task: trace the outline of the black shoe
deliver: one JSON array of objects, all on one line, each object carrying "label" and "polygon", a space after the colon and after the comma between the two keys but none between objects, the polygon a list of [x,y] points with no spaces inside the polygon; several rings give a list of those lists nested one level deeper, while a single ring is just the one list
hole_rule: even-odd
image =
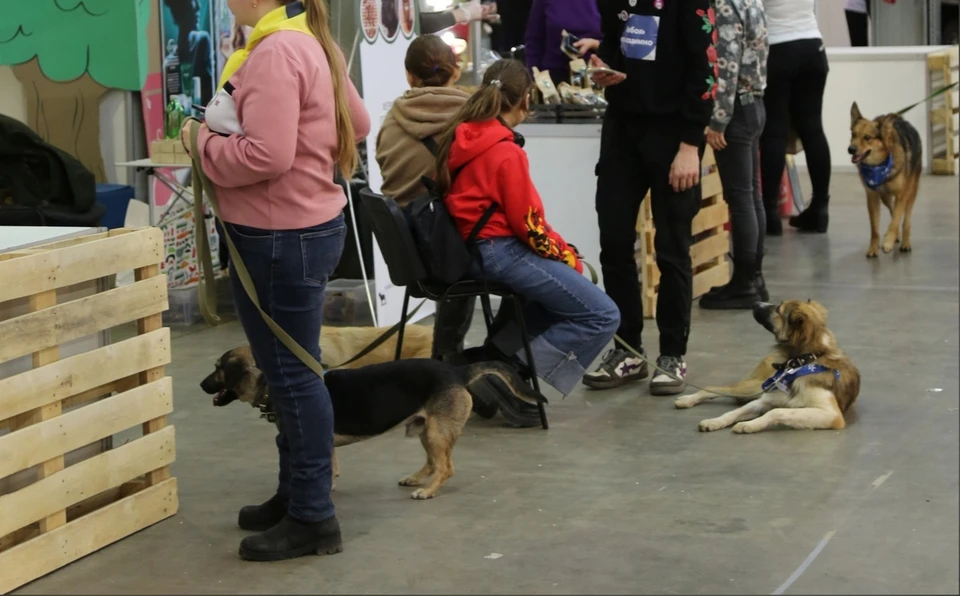
[{"label": "black shoe", "polygon": [[827,208],[810,204],[801,214],[791,217],[789,221],[790,225],[802,232],[823,233],[827,232],[829,221],[829,214]]},{"label": "black shoe", "polygon": [[[607,389],[621,386],[627,383],[644,379],[650,376],[647,363],[626,350],[619,348],[613,348],[605,354],[600,365],[595,371],[585,374],[582,380],[585,385],[595,389]],[[645,355],[643,349],[639,351]]]},{"label": "black shoe", "polygon": [[270,529],[280,522],[287,513],[288,507],[288,502],[276,494],[266,502],[260,505],[252,506],[245,506],[240,510],[238,518],[238,524],[241,529],[249,531],[263,532]]},{"label": "black shoe", "polygon": [[538,406],[523,401],[516,397],[505,383],[497,377],[490,376],[483,380],[494,390],[490,393],[497,401],[499,411],[508,425],[517,428],[529,428],[542,425]]},{"label": "black shoe", "polygon": [[489,379],[481,378],[472,383],[469,388],[473,403],[472,410],[479,416],[486,419],[492,419],[496,414],[499,409],[499,404],[501,400],[498,389],[490,383]]},{"label": "black shoe", "polygon": [[766,225],[766,236],[783,236],[783,230],[782,221],[778,215],[772,216],[768,215]]},{"label": "black shoe", "polygon": [[761,301],[755,285],[756,279],[756,266],[754,262],[739,261],[735,259],[733,273],[730,283],[713,293],[709,293],[700,298],[700,305],[701,309],[714,310],[740,309],[747,310],[752,310],[754,303]]},{"label": "black shoe", "polygon": [[281,519],[279,523],[267,531],[244,538],[241,542],[239,552],[241,558],[251,561],[275,561],[291,559],[310,554],[333,554],[342,552],[343,548],[339,525],[335,516],[313,523],[303,523],[287,515]]}]

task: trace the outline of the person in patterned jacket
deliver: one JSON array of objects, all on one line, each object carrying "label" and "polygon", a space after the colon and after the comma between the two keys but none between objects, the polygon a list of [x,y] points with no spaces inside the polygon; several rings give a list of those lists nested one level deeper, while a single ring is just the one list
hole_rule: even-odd
[{"label": "person in patterned jacket", "polygon": [[[700,172],[705,130],[709,122],[716,90],[717,60],[712,44],[717,38],[710,0],[598,0],[603,40],[591,60],[591,66],[608,66],[618,73],[594,73],[593,80],[606,87],[608,105],[602,127],[596,198],[601,250],[600,259],[605,290],[621,310],[621,324],[617,334],[634,349],[640,351],[643,320],[640,283],[635,259],[636,225],[641,202],[649,190],[654,224],[656,261],[661,274],[656,320],[661,337],[657,366],[671,374],[655,373],[649,387],[654,395],[671,395],[683,392],[693,288],[691,256],[692,222],[701,205]],[[584,383],[596,389],[609,388],[648,377],[647,363],[616,345],[596,371],[584,376]]]},{"label": "person in patterned jacket", "polygon": [[769,47],[767,37],[766,20],[762,0],[715,0],[717,39],[716,49],[719,71],[717,95],[707,136],[708,143],[713,147],[726,201],[729,208],[733,241],[733,276],[728,284],[714,288],[699,300],[702,309],[751,309],[755,302],[769,300],[761,271],[766,223],[766,216],[759,181],[760,170],[759,144],[766,118],[762,96],[766,85],[766,66]]},{"label": "person in patterned jacket", "polygon": [[[465,240],[489,207],[494,206],[493,214],[477,235],[476,249],[481,260],[474,266],[474,276],[505,284],[523,298],[525,319],[537,373],[564,396],[570,393],[613,335],[619,323],[619,312],[614,302],[582,274],[583,264],[575,248],[548,224],[543,204],[532,181],[521,137],[512,129],[527,117],[533,81],[523,62],[501,59],[487,69],[480,87],[455,116],[438,140],[436,192],[443,194],[446,207]],[[477,356],[481,360],[499,359],[511,363],[524,356],[519,333],[511,315],[513,307],[501,308],[494,326],[498,331]],[[512,421],[518,426],[532,426],[538,424],[537,409],[530,405],[524,415]]]}]

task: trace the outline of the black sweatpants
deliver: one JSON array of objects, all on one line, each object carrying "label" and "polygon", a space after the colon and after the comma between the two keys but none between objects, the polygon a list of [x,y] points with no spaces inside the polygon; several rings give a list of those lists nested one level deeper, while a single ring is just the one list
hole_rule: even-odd
[{"label": "black sweatpants", "polygon": [[852,47],[864,47],[869,46],[869,18],[867,13],[861,13],[848,10],[845,10],[845,14],[848,31]]},{"label": "black sweatpants", "polygon": [[652,214],[656,230],[655,241],[656,261],[661,273],[656,318],[660,334],[660,355],[682,356],[686,353],[692,298],[692,269],[689,251],[692,241],[691,224],[701,205],[701,185],[677,194],[669,186],[669,171],[680,145],[679,121],[676,117],[628,116],[608,110],[603,120],[600,155],[596,170],[598,178],[596,200],[601,246],[600,261],[606,293],[615,301],[622,315],[618,336],[638,350],[642,343],[643,318],[640,281],[635,257],[636,227],[641,202],[649,190],[652,198]]},{"label": "black sweatpants", "polygon": [[760,141],[763,196],[768,219],[777,217],[780,186],[785,166],[787,140],[791,123],[802,143],[813,190],[812,207],[826,207],[829,197],[831,162],[829,146],[825,135],[821,116],[824,91],[829,69],[823,39],[804,39],[770,45],[768,59],[768,76],[764,99],[767,120]]}]

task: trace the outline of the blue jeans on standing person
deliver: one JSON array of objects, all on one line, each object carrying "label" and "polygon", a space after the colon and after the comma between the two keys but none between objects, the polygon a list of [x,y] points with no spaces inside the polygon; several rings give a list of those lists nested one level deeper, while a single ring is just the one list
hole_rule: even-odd
[{"label": "blue jeans on standing person", "polygon": [[[524,298],[524,317],[538,376],[565,396],[579,383],[585,371],[613,337],[620,323],[619,310],[611,299],[588,279],[565,263],[541,257],[514,236],[479,240],[476,245],[483,262],[474,264],[473,276],[505,284]],[[493,345],[506,355],[515,355],[525,362],[526,358],[517,325],[508,325],[492,337]]]},{"label": "blue jeans on standing person", "polygon": [[[280,431],[276,439],[280,466],[278,496],[289,503],[288,512],[291,517],[305,523],[319,522],[335,515],[330,493],[332,487],[333,413],[330,396],[324,382],[293,353],[285,347],[267,326],[243,288],[231,261],[231,279],[236,310],[258,367],[264,374]],[[254,283],[261,308],[300,345],[320,362],[319,342],[325,287],[329,276],[338,264],[345,240],[345,226],[342,214],[327,223],[299,230],[268,230],[227,223],[227,229]]]}]

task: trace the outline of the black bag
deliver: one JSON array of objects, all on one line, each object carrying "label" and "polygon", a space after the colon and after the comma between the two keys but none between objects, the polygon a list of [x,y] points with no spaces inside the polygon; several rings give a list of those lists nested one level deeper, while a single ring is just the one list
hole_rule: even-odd
[{"label": "black bag", "polygon": [[[469,271],[474,258],[473,251],[476,238],[479,233],[486,225],[498,206],[494,202],[487,208],[470,233],[466,241],[463,240],[458,229],[444,204],[444,198],[436,193],[433,179],[422,177],[422,181],[428,192],[424,196],[414,199],[405,209],[418,253],[425,266],[429,280],[448,285],[461,281]],[[422,141],[432,153],[436,154],[436,144],[429,138]],[[452,178],[456,177],[458,170],[453,173]]]}]

